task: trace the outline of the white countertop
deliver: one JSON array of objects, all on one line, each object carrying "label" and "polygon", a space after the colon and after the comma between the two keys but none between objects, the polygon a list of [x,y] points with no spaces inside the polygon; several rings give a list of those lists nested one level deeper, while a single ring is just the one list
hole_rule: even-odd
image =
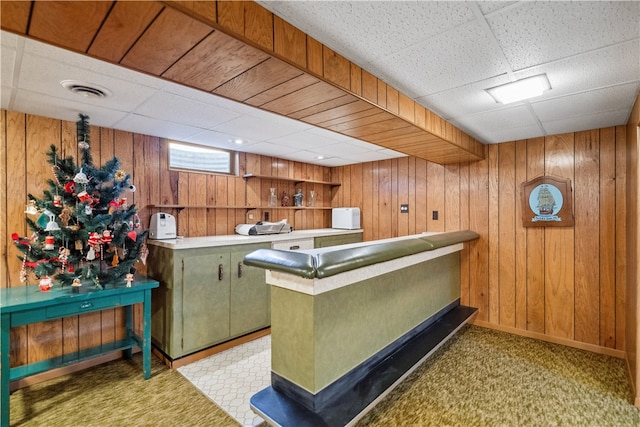
[{"label": "white countertop", "polygon": [[189,237],[174,239],[167,239],[161,240],[147,239],[147,244],[172,249],[188,249],[242,244],[263,243],[267,243],[279,241],[287,241],[317,237],[359,233],[364,231],[361,229],[350,230],[344,229],[338,229],[324,228],[320,229],[297,230],[290,233],[249,236],[236,234],[232,235],[207,236],[199,237]]}]

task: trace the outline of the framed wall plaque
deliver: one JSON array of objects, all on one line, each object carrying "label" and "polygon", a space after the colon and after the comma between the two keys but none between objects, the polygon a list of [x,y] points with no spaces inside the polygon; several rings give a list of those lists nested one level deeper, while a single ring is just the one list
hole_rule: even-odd
[{"label": "framed wall plaque", "polygon": [[522,184],[522,201],[523,223],[523,227],[569,227],[574,225],[574,220],[572,206],[572,194],[571,183],[569,179],[551,176],[540,176]]}]

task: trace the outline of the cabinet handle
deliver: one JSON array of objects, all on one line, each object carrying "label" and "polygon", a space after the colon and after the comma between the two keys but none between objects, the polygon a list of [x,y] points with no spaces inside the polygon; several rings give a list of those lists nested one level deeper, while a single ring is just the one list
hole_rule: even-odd
[{"label": "cabinet handle", "polygon": [[300,246],[298,245],[293,245],[295,246],[290,246],[289,250],[296,250],[300,249]]},{"label": "cabinet handle", "polygon": [[85,310],[83,309],[87,309],[93,307],[93,303],[89,302],[85,302],[80,305],[80,309]]},{"label": "cabinet handle", "polygon": [[240,262],[242,261],[238,262],[238,278],[241,278],[243,273],[243,271],[242,262]]},{"label": "cabinet handle", "polygon": [[222,281],[223,279],[224,273],[223,268],[223,264],[219,264],[218,271],[218,277],[219,281]]}]

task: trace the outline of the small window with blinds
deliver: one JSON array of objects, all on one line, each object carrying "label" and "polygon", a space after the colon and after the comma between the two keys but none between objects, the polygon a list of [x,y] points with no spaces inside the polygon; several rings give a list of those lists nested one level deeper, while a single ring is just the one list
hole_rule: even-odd
[{"label": "small window with blinds", "polygon": [[174,142],[169,142],[169,169],[207,173],[234,174],[234,166],[235,152],[216,148]]}]

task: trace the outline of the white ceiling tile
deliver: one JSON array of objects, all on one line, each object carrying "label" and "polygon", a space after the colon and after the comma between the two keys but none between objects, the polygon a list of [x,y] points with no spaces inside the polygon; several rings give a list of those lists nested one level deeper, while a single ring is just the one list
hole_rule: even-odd
[{"label": "white ceiling tile", "polygon": [[529,68],[523,72],[515,73],[517,79],[544,73],[548,76],[552,89],[544,94],[542,99],[560,96],[565,94],[578,93],[628,82],[637,81],[640,75],[640,39],[636,39],[617,44],[548,63],[541,66]]},{"label": "white ceiling tile", "polygon": [[[515,105],[515,106],[504,108],[500,110],[486,112],[458,118],[452,124],[462,126],[469,129],[482,140],[488,143],[492,143],[503,142],[507,140],[522,139],[522,135],[525,134],[529,137],[543,135],[544,129],[540,127],[536,118],[527,105]],[[513,137],[508,136],[510,130],[514,130]]]},{"label": "white ceiling tile", "polygon": [[542,122],[557,120],[560,116],[567,117],[575,117],[584,116],[600,112],[616,111],[626,107],[630,111],[638,91],[639,84],[636,82],[626,84],[605,88],[567,96],[531,103],[532,108]]},{"label": "white ceiling tile", "polygon": [[487,20],[513,69],[518,70],[606,46],[638,38],[638,18],[640,11],[640,3],[619,1],[615,2],[563,1],[529,2],[519,2],[518,7],[509,7],[487,16]]},{"label": "white ceiling tile", "polygon": [[[111,128],[116,128],[115,124],[124,117],[127,113],[107,108],[100,107],[83,103],[78,101],[64,100],[44,94],[22,90],[15,90],[15,99],[12,105],[12,110],[56,119],[74,122],[78,120],[78,114],[91,111],[91,123],[97,126],[101,126]],[[85,99],[79,97],[80,100]]]},{"label": "white ceiling tile", "polygon": [[[184,140],[194,135],[201,133],[202,129],[192,127],[173,122],[148,117],[135,114],[129,114],[116,123],[115,127],[119,129],[123,128],[135,133],[167,138],[177,140]],[[93,124],[93,116],[91,118]]]},{"label": "white ceiling tile", "polygon": [[157,92],[150,97],[134,111],[136,114],[188,125],[205,129],[211,129],[218,125],[240,117],[238,113],[233,112],[214,106],[212,106],[207,103],[164,92]]},{"label": "white ceiling tile", "polygon": [[64,65],[69,68],[73,69],[77,69],[79,73],[86,72],[91,72],[89,73],[100,81],[93,82],[107,87],[106,83],[100,83],[104,79],[118,79],[127,82],[131,85],[141,85],[157,89],[165,85],[164,81],[160,79],[152,79],[146,74],[122,67],[108,62],[93,58],[89,62],[85,56],[63,49],[30,39],[25,39],[25,50],[31,54]]},{"label": "white ceiling tile", "polygon": [[210,128],[217,131],[236,135],[243,138],[259,140],[269,140],[304,130],[309,126],[295,121],[277,116],[269,116],[265,117],[253,117],[248,121],[243,117],[236,118],[216,126]]},{"label": "white ceiling tile", "polygon": [[628,119],[628,109],[620,109],[622,110],[610,111],[593,114],[589,114],[575,117],[563,118],[559,120],[547,120],[543,124],[548,134],[552,135],[555,134],[567,133],[567,129],[571,129],[571,132],[576,132],[586,130],[609,127],[616,125],[625,125]]},{"label": "white ceiling tile", "polygon": [[412,98],[424,96],[460,86],[462,82],[478,81],[507,72],[508,67],[497,47],[492,41],[492,36],[479,21],[473,21],[410,47],[397,54],[381,59],[375,68],[387,75],[389,83]]},{"label": "white ceiling tile", "polygon": [[234,142],[235,136],[233,135],[207,130],[184,139],[184,142],[186,142],[231,150],[238,151],[245,151],[254,144],[257,142],[253,141],[244,140],[243,144],[237,144]]},{"label": "white ceiling tile", "polygon": [[[68,100],[73,103],[75,99],[81,98],[83,104],[95,105],[100,108],[110,108],[122,111],[130,111],[134,109],[153,94],[155,90],[147,86],[134,83],[129,81],[116,79],[110,76],[96,74],[83,68],[30,54],[23,54],[18,87],[29,91],[47,94],[56,98]],[[68,91],[59,83],[64,80],[76,80],[91,85],[101,86],[109,90],[113,95],[105,98],[86,98]],[[42,74],[43,69],[48,71]]]}]

